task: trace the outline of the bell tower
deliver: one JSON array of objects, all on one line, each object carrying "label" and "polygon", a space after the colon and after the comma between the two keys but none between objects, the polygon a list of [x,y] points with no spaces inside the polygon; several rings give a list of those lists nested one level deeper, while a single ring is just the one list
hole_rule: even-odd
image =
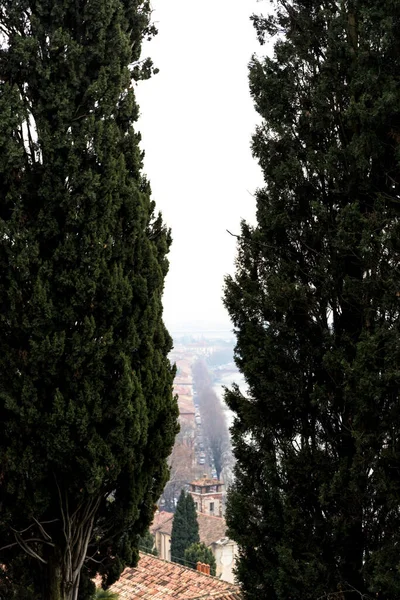
[{"label": "bell tower", "polygon": [[205,473],[202,479],[191,482],[189,491],[195,503],[196,512],[212,516],[222,517],[222,504],[223,482],[213,479],[209,479]]}]

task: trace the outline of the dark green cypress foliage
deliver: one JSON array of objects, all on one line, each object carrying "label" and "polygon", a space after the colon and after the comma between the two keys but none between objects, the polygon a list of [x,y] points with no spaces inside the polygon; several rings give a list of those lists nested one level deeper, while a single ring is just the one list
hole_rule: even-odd
[{"label": "dark green cypress foliage", "polygon": [[117,578],[124,565],[137,562],[137,537],[146,530],[168,475],[167,462],[176,431],[177,407],[172,395],[173,370],[167,358],[172,341],[163,324],[161,299],[171,236],[154,210],[149,184],[142,174],[140,136],[133,126],[139,115],[132,80],[149,76],[152,64],[139,62],[142,39],[152,34],[148,0],[91,0],[83,3],[69,0],[7,0],[1,4],[0,101],[0,563],[21,568],[20,558],[25,552],[28,574],[33,564],[41,579],[40,596],[43,600],[76,600],[82,567],[87,577],[100,568],[106,584]]},{"label": "dark green cypress foliage", "polygon": [[216,561],[211,549],[201,542],[192,544],[186,549],[184,553],[185,565],[191,568],[196,569],[198,562],[204,563],[210,565],[210,575],[215,576],[216,574]]},{"label": "dark green cypress foliage", "polygon": [[40,573],[37,565],[37,561],[25,554],[21,554],[15,559],[0,568],[0,600],[42,600],[40,589]]},{"label": "dark green cypress foliage", "polygon": [[119,600],[119,596],[117,593],[109,591],[109,590],[96,589],[95,593],[91,600]]},{"label": "dark green cypress foliage", "polygon": [[261,42],[275,37],[274,56],[252,60],[250,67],[251,92],[262,121],[253,138],[253,150],[264,173],[265,187],[257,191],[257,226],[243,225],[239,240],[236,275],[226,280],[225,301],[237,331],[236,361],[248,383],[247,398],[235,387],[225,396],[236,417],[232,431],[237,464],[236,482],[229,496],[227,515],[230,534],[241,545],[238,572],[247,599],[308,599],[343,593],[347,599],[367,593],[386,598],[400,598],[400,580],[397,550],[400,540],[400,404],[399,400],[400,320],[400,188],[400,4],[379,0],[345,0],[341,2],[307,0],[276,0],[272,16],[253,18]]},{"label": "dark green cypress foliage", "polygon": [[178,500],[174,516],[171,537],[171,561],[181,564],[185,564],[185,550],[191,545],[200,541],[199,536],[199,530],[195,505],[192,496],[183,489]]}]

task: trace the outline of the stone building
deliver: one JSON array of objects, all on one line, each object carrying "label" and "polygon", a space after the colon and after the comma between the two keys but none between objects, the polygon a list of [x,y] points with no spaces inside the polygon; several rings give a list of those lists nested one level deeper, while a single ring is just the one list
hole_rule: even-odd
[{"label": "stone building", "polygon": [[214,479],[210,479],[206,475],[201,479],[190,482],[189,492],[194,500],[197,512],[211,516],[222,517],[222,505],[223,484],[222,482]]}]

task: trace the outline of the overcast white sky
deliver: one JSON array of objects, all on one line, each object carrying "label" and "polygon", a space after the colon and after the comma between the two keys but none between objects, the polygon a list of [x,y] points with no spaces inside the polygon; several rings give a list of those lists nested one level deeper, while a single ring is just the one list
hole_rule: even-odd
[{"label": "overcast white sky", "polygon": [[150,55],[161,72],[136,88],[142,116],[139,123],[145,155],[145,170],[151,183],[154,198],[172,232],[174,242],[170,255],[170,272],[167,278],[164,299],[164,315],[167,326],[173,331],[189,323],[204,329],[230,324],[221,300],[224,274],[234,272],[236,241],[225,230],[238,234],[241,217],[254,222],[255,204],[252,194],[262,183],[259,167],[251,155],[250,140],[257,119],[248,90],[247,66],[253,52],[260,51],[250,19],[251,12],[261,12],[261,4],[251,0],[153,0],[154,18],[160,34],[144,47],[144,55]]}]

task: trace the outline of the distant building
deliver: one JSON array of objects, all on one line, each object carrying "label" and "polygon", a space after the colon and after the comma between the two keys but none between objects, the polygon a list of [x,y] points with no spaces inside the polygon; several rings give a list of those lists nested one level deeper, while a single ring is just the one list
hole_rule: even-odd
[{"label": "distant building", "polygon": [[193,439],[195,435],[196,424],[195,417],[195,411],[192,396],[182,394],[178,396],[179,421],[182,429],[188,432],[190,429],[190,435],[189,437]]},{"label": "distant building", "polygon": [[[213,553],[216,560],[216,576],[225,581],[233,583],[235,582],[233,570],[238,549],[236,543],[226,537],[227,530],[225,519],[221,517],[212,516],[202,513],[198,513],[197,517],[199,526],[199,533],[200,541],[210,548]],[[158,552],[159,557],[170,562],[171,558],[170,546],[171,542],[171,536],[174,514],[163,511],[155,514],[153,522],[149,530],[155,538],[155,546]]]},{"label": "distant building", "polygon": [[233,571],[238,553],[238,547],[235,542],[227,537],[224,537],[211,543],[210,548],[212,551],[216,561],[217,567],[217,574],[222,580],[234,583],[235,579]]},{"label": "distant building", "polygon": [[223,503],[222,505],[223,482],[216,480],[210,479],[206,475],[201,479],[190,482],[189,492],[194,500],[197,512],[208,515],[222,517],[222,511]]},{"label": "distant building", "polygon": [[165,511],[161,511],[155,513],[153,522],[150,527],[150,533],[154,536],[156,549],[159,557],[164,560],[171,561],[171,552],[170,548],[171,542],[171,535],[174,513]]}]

